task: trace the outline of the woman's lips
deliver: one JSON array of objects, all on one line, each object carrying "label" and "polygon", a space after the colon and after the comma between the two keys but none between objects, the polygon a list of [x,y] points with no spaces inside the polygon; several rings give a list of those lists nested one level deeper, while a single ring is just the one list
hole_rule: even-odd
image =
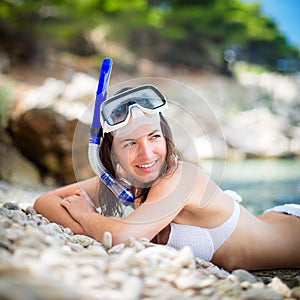
[{"label": "woman's lips", "polygon": [[157,160],[154,161],[149,163],[136,165],[140,170],[147,172],[151,171],[151,170],[153,167],[157,162]]}]

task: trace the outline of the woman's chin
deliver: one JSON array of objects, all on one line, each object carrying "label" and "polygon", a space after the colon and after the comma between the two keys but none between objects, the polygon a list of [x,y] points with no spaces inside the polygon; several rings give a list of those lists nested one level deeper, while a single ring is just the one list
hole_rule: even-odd
[{"label": "woman's chin", "polygon": [[153,185],[153,182],[157,180],[159,176],[159,174],[150,174],[152,175],[142,176],[135,176],[134,183],[135,186],[140,187],[149,187]]}]

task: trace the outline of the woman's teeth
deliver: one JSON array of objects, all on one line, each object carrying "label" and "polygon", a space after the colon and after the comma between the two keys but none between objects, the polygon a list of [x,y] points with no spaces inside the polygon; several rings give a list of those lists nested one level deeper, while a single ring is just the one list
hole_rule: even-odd
[{"label": "woman's teeth", "polygon": [[151,168],[155,163],[155,161],[147,164],[145,164],[139,165],[139,168]]}]

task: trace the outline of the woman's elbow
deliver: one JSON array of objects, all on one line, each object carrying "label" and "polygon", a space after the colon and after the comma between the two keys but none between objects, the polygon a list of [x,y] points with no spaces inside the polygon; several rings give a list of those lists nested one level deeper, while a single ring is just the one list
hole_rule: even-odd
[{"label": "woman's elbow", "polygon": [[36,212],[40,213],[41,208],[42,208],[44,200],[43,202],[43,196],[38,197],[36,200],[35,200],[33,204],[33,208],[34,208]]},{"label": "woman's elbow", "polygon": [[37,198],[34,202],[33,207],[38,213],[43,214],[43,212],[47,212],[50,208],[50,211],[54,205],[58,204],[56,203],[61,201],[60,197],[58,200],[55,196],[54,196],[48,193],[46,193]]},{"label": "woman's elbow", "polygon": [[137,240],[141,238],[140,234],[131,231],[130,228],[126,228],[126,226],[122,226],[122,228],[116,229],[111,232],[112,236],[112,245],[114,246],[119,244],[124,243],[128,240],[132,238]]},{"label": "woman's elbow", "polygon": [[120,244],[125,243],[127,239],[123,239],[125,238],[118,234],[112,234],[112,246],[114,246]]}]

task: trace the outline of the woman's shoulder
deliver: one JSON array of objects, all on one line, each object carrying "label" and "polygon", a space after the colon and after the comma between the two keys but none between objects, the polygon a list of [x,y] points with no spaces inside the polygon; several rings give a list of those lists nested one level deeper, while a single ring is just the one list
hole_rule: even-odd
[{"label": "woman's shoulder", "polygon": [[175,172],[177,176],[181,176],[182,177],[186,176],[190,179],[192,179],[199,180],[199,179],[207,181],[210,180],[210,177],[197,165],[193,163],[185,161],[179,161],[178,163],[178,167]]},{"label": "woman's shoulder", "polygon": [[182,161],[184,162],[180,162],[180,181],[182,189],[185,189],[188,193],[187,195],[188,199],[187,204],[192,206],[201,207],[207,207],[208,203],[211,203],[211,199],[216,199],[224,196],[222,192],[220,194],[221,190],[211,177],[199,166],[192,163]]},{"label": "woman's shoulder", "polygon": [[155,183],[151,188],[151,192],[155,192],[159,194],[164,194],[181,195],[181,197],[188,198],[191,196],[194,191],[199,189],[199,186],[207,185],[210,179],[201,169],[200,167],[194,164],[187,162],[183,161],[179,161],[177,167],[171,175],[168,175]]},{"label": "woman's shoulder", "polygon": [[210,178],[200,167],[192,163],[184,161],[178,161],[177,165],[173,172],[170,174],[168,174],[164,177],[157,181],[155,185],[158,184],[169,184],[174,185],[179,184],[184,186],[185,188],[186,184],[190,188],[194,187],[200,183],[203,184],[209,182]]}]

